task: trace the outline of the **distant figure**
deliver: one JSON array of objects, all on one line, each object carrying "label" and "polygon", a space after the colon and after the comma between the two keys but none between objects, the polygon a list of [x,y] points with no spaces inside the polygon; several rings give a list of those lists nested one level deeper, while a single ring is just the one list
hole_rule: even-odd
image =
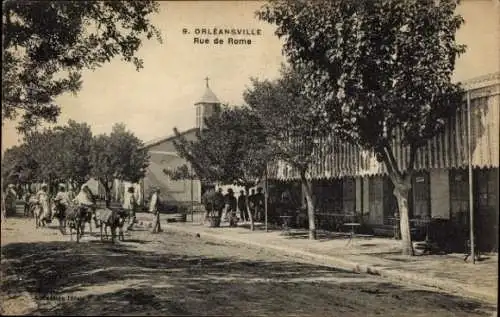
[{"label": "distant figure", "polygon": [[54,199],[54,202],[56,206],[56,209],[63,214],[65,213],[67,209],[70,204],[71,200],[66,190],[66,186],[63,184],[59,184],[58,189],[58,191]]},{"label": "distant figure", "polygon": [[155,216],[153,224],[153,228],[152,233],[156,233],[164,231],[161,229],[160,220],[160,213],[158,209],[160,201],[159,195],[160,193],[160,189],[156,188],[153,193],[150,201],[149,210],[150,212],[154,213]]},{"label": "distant figure", "polygon": [[78,205],[79,206],[94,210],[96,202],[93,194],[87,184],[83,184],[81,188],[79,193],[78,194],[74,199]]},{"label": "distant figure", "polygon": [[134,187],[129,187],[127,193],[128,191],[128,195],[125,195],[123,204],[123,208],[128,211],[129,217],[129,223],[127,229],[128,230],[132,231],[133,230],[133,226],[136,221],[136,216],[135,211],[136,213],[137,204],[134,193]]},{"label": "distant figure", "polygon": [[265,203],[264,193],[263,192],[262,193],[263,189],[262,187],[258,187],[257,189],[257,193],[254,198],[255,208],[255,217],[257,221],[263,221],[263,217],[265,209],[264,207]]},{"label": "distant figure", "polygon": [[237,206],[240,213],[240,219],[245,222],[249,220],[248,219],[246,207],[246,196],[244,191],[242,190],[241,189],[240,194],[237,200]]},{"label": "distant figure", "polygon": [[225,201],[222,188],[219,188],[219,189],[214,196],[214,208],[217,213],[218,217],[222,217],[222,213],[225,206]]},{"label": "distant figure", "polygon": [[5,205],[5,215],[7,216],[14,215],[16,212],[16,208],[17,194],[15,190],[15,185],[11,184],[9,184],[7,188],[7,190],[5,194],[5,199],[4,203]]},{"label": "distant figure", "polygon": [[[80,191],[73,201],[75,202],[77,206],[81,209],[81,208],[85,209],[89,212],[90,212],[94,221],[96,227],[100,227],[95,214],[96,206],[96,200],[93,194],[87,184],[83,184],[80,190]],[[91,218],[87,218],[85,221],[89,222],[89,227],[90,225]]]},{"label": "distant figure", "polygon": [[31,191],[31,188],[28,188],[23,197],[24,209],[24,216],[26,217],[30,216],[31,212],[31,206],[30,201],[33,194]]},{"label": "distant figure", "polygon": [[48,191],[48,185],[46,184],[42,184],[40,189],[35,195],[35,199],[36,203],[41,204],[44,200],[48,200],[49,199],[47,189]]},{"label": "distant figure", "polygon": [[232,188],[229,188],[227,193],[224,198],[225,202],[225,215],[226,221],[229,221],[231,218],[236,216],[237,202],[236,198],[234,197],[234,193]]},{"label": "distant figure", "polygon": [[36,226],[43,226],[47,223],[51,223],[52,216],[50,208],[49,197],[47,190],[48,190],[48,184],[42,184],[40,190],[36,194],[34,200],[34,206],[33,210],[35,217],[36,221]]},{"label": "distant figure", "polygon": [[2,194],[1,201],[1,210],[0,208],[1,214],[1,221],[5,221],[6,217],[5,200],[5,196],[4,198]]},{"label": "distant figure", "polygon": [[67,192],[68,199],[71,201],[73,201],[75,198],[75,194],[71,186],[70,186]]},{"label": "distant figure", "polygon": [[202,198],[202,202],[205,208],[205,214],[204,221],[207,221],[209,217],[214,209],[214,201],[216,193],[214,188],[210,188],[203,194]]}]

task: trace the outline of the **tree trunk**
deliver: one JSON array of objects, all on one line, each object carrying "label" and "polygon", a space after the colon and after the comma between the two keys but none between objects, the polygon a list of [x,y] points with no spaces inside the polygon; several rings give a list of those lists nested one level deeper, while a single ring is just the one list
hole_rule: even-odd
[{"label": "tree trunk", "polygon": [[101,183],[102,183],[105,190],[105,204],[106,208],[110,209],[111,197],[111,188],[108,183],[107,180],[102,181],[101,179]]},{"label": "tree trunk", "polygon": [[411,236],[409,217],[409,211],[408,200],[409,194],[411,187],[411,177],[409,176],[401,177],[392,175],[391,179],[394,185],[394,190],[393,192],[397,200],[399,212],[400,224],[402,251],[403,255],[413,256],[414,254],[413,246]]},{"label": "tree trunk", "polygon": [[249,192],[250,188],[249,187],[245,187],[246,196],[245,198],[245,202],[248,216],[250,220],[250,230],[253,231],[254,231],[254,222],[253,218],[252,213],[250,210],[249,201]]},{"label": "tree trunk", "polygon": [[300,172],[301,178],[302,187],[304,190],[306,198],[307,206],[308,217],[309,227],[309,239],[314,240],[316,239],[315,213],[315,205],[313,200],[312,187],[310,182],[306,177],[306,171],[304,170]]}]

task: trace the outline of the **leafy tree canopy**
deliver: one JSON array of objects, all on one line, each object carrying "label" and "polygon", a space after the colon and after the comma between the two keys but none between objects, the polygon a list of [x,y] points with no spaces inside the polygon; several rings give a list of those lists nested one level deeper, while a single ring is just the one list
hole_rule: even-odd
[{"label": "leafy tree canopy", "polygon": [[149,157],[142,141],[135,136],[132,132],[127,130],[125,124],[114,124],[112,131],[109,135],[104,134],[96,136],[92,144],[91,157],[91,175],[101,180],[107,191],[111,188],[114,178],[132,182],[137,182],[145,176],[146,169],[149,164]]},{"label": "leafy tree canopy", "polygon": [[90,160],[91,156],[91,148],[93,136],[89,125],[85,123],[78,123],[73,120],[69,120],[67,126],[57,127],[56,130],[60,132],[62,137],[62,146],[56,151],[60,152],[60,156],[62,163],[62,169],[59,177],[63,179],[71,180],[77,188],[78,188],[90,178],[91,164]]},{"label": "leafy tree canopy", "polygon": [[35,176],[39,167],[38,163],[35,161],[29,153],[25,144],[15,146],[6,150],[3,158],[2,159],[2,176],[3,184],[14,184],[19,183],[21,184],[30,182]]},{"label": "leafy tree canopy", "polygon": [[322,103],[324,115],[340,135],[366,148],[385,153],[389,140],[393,139],[396,127],[402,128],[404,144],[409,144],[416,148],[443,128],[445,121],[460,101],[460,87],[450,81],[457,56],[464,51],[464,46],[455,43],[455,34],[464,19],[454,13],[458,2],[451,0],[434,1],[428,0],[348,1],[344,0],[324,1],[297,1],[273,1],[262,8],[257,14],[261,19],[277,25],[276,34],[285,39],[284,51],[293,66],[309,69],[304,77],[309,93]]},{"label": "leafy tree canopy", "polygon": [[13,119],[21,115],[22,119],[18,129],[22,132],[26,132],[44,120],[54,123],[61,110],[53,99],[67,92],[76,93],[81,87],[81,70],[86,69],[95,69],[119,55],[125,62],[132,62],[138,70],[143,67],[143,61],[136,55],[144,36],[148,39],[155,38],[161,41],[160,32],[151,24],[150,15],[159,11],[159,5],[154,1],[16,1],[3,1],[3,47],[2,118]]},{"label": "leafy tree canopy", "polygon": [[231,108],[225,106],[222,111],[206,119],[206,129],[198,133],[196,141],[188,141],[174,128],[177,138],[174,143],[181,157],[189,161],[198,177],[204,181],[219,182],[244,186],[253,186],[260,180],[264,173],[268,156],[265,130],[257,116],[247,107],[239,107]]},{"label": "leafy tree canopy", "polygon": [[243,92],[245,101],[259,119],[266,131],[267,140],[275,156],[289,163],[300,170],[307,170],[311,162],[313,153],[321,147],[319,140],[329,132],[315,102],[304,93],[303,75],[298,71],[282,66],[280,78],[275,81],[252,79],[252,87]]}]

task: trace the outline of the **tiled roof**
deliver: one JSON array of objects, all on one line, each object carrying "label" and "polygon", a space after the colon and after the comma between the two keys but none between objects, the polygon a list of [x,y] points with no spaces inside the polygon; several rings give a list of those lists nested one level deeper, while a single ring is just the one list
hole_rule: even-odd
[{"label": "tiled roof", "polygon": [[203,103],[215,103],[219,104],[220,102],[219,100],[210,88],[207,85],[205,92],[201,98],[201,100],[196,103],[195,104],[195,105]]}]

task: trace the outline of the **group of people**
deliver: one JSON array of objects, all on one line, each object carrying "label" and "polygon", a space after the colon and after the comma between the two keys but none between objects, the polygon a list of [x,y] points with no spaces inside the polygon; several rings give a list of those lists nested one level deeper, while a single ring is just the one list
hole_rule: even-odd
[{"label": "group of people", "polygon": [[239,211],[239,219],[246,222],[250,220],[247,211],[247,204],[246,200],[248,199],[248,207],[254,221],[263,221],[265,204],[264,197],[263,188],[259,187],[256,194],[255,189],[250,190],[250,195],[247,196],[243,190],[240,191],[240,194],[237,199],[232,188],[228,188],[225,196],[223,193],[223,189],[219,188],[216,192],[212,189],[207,191],[202,198],[202,202],[205,206],[206,214],[205,218],[207,218],[210,212],[214,211],[216,215],[225,221],[230,221],[231,217],[235,217]]},{"label": "group of people", "polygon": [[[67,189],[66,185],[61,183],[58,187],[57,193],[53,197],[54,210],[47,210],[50,219],[51,217],[65,218],[68,211],[71,206],[80,207],[95,211],[96,207],[96,197],[89,188],[87,184],[83,184],[76,196],[71,188]],[[36,193],[29,188],[22,197],[24,204],[24,216],[34,215],[35,208],[49,205],[51,198],[49,194],[48,185],[44,183]],[[129,187],[123,199],[122,206],[127,212],[128,218],[127,230],[133,230],[133,227],[136,222],[136,215],[139,205],[134,194],[134,187]],[[15,185],[9,184],[2,196],[2,219],[9,215],[15,214],[16,201],[18,201],[18,194],[15,189]],[[160,191],[157,187],[153,192],[149,205],[149,211],[155,214],[155,220],[153,226],[153,233],[162,232],[159,217]],[[97,225],[97,221],[94,216]]]}]

